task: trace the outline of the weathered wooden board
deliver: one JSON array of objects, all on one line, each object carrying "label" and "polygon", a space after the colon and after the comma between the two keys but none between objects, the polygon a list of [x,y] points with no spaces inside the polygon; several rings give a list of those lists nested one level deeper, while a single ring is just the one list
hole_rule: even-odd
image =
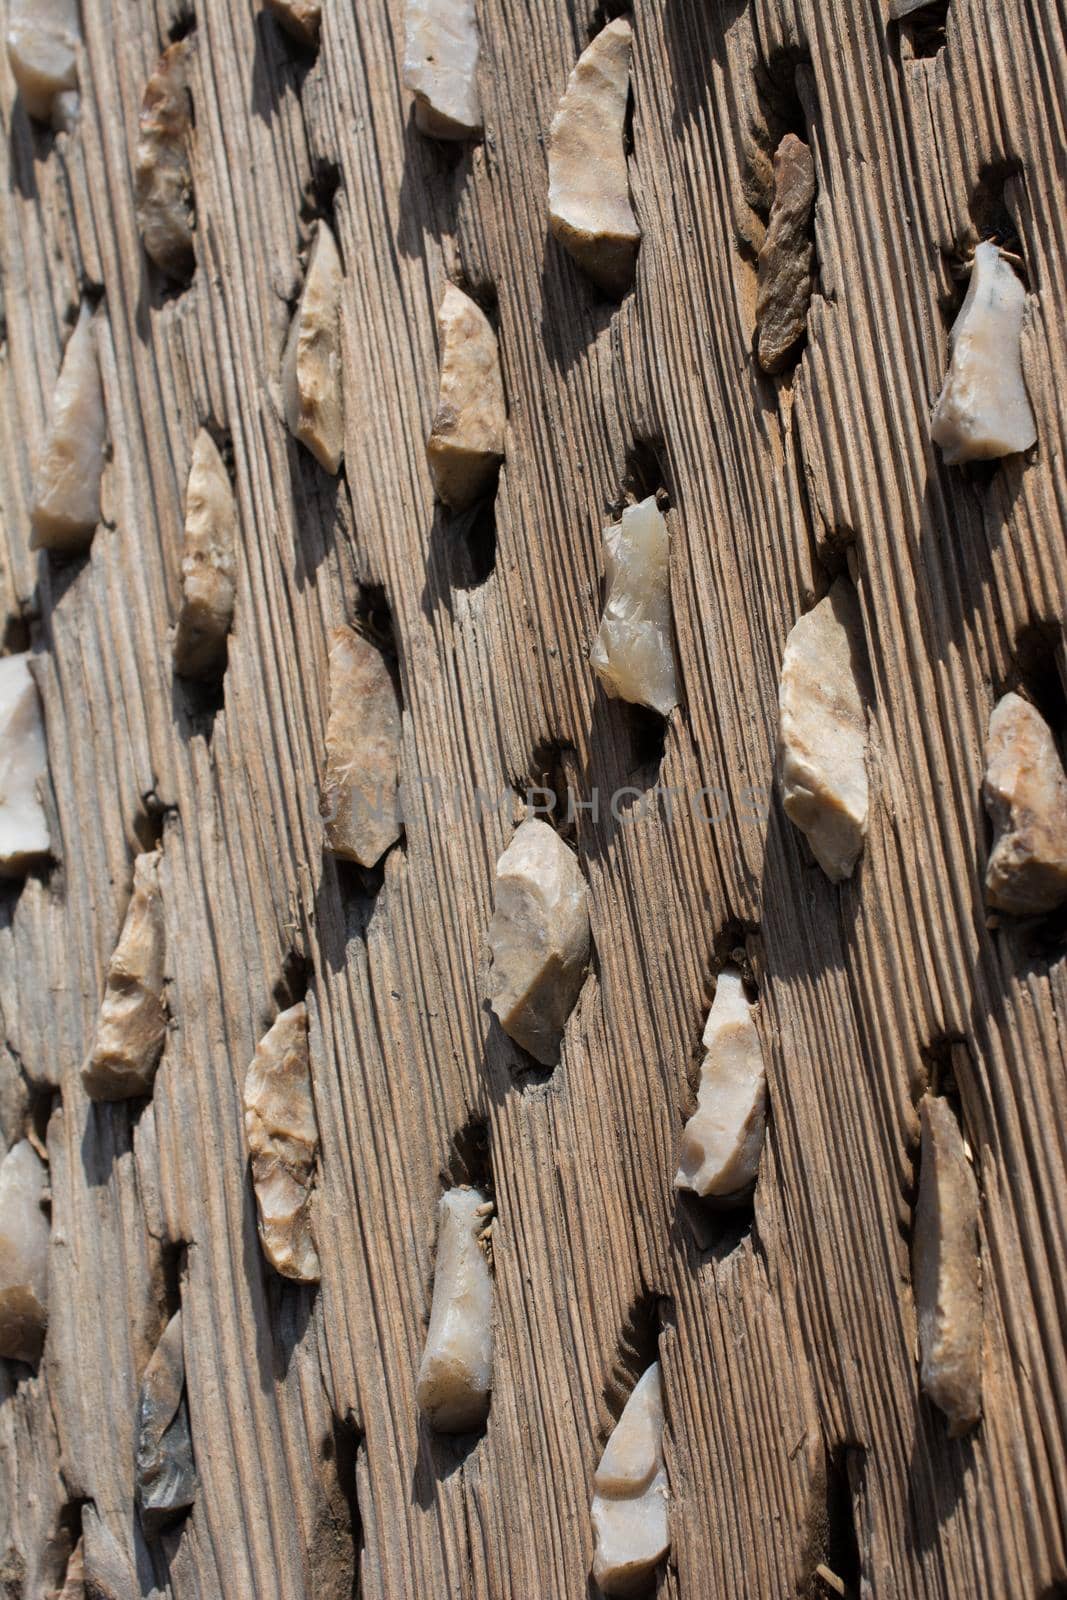
[{"label": "weathered wooden board", "polygon": [[[1059,0],[949,0],[944,34],[887,23],[877,0],[636,0],[631,182],[643,234],[635,291],[617,308],[601,300],[547,234],[545,135],[574,59],[605,14],[589,6],[481,4],[485,140],[451,152],[417,135],[400,78],[402,3],[327,1],[318,59],[299,57],[252,0],[200,0],[195,17],[197,275],[177,297],[149,278],[134,222],[131,171],[141,89],[178,14],[133,0],[85,0],[82,119],[71,136],[33,129],[1,69],[4,340],[0,355],[0,583],[8,648],[28,629],[46,710],[58,862],[2,899],[3,1137],[46,1123],[53,1198],[51,1327],[39,1372],[0,1363],[0,1576],[13,1596],[57,1588],[78,1523],[100,1593],[218,1597],[579,1597],[589,1592],[591,1471],[660,1329],[674,1540],[661,1594],[758,1600],[822,1593],[819,1562],[877,1600],[1050,1599],[1066,1582],[1064,967],[1059,943],[985,922],[981,746],[994,698],[1021,679],[1062,707],[1064,586],[1065,14]],[[778,664],[787,630],[847,558],[857,582],[870,661],[872,835],[853,883],[831,887],[771,793]],[[528,786],[563,780],[583,802],[573,833],[591,893],[596,960],[554,1074],[533,1079],[483,1005],[493,868]],[[980,1182],[986,1311],[983,1425],[960,1443],[918,1391],[909,1255],[920,1096],[932,1068],[953,1073]],[[391,613],[404,700],[405,843],[367,878],[324,857],[319,805],[328,629],[383,599]],[[716,963],[742,942],[758,982],[772,1114],[755,1206],[695,1237],[670,1185]],[[965,251],[991,231],[1016,242],[1032,289],[1024,353],[1040,447],[991,471],[944,469],[927,436]],[[306,983],[320,1128],[320,1290],[281,1284],[260,1256],[239,1092],[257,1038]],[[487,1434],[462,1450],[420,1429],[413,1387],[428,1312],[439,1183],[487,1168],[495,1186],[498,1344]],[[647,729],[597,689],[586,658],[600,609],[599,529],[629,490],[667,489],[682,705],[659,752]],[[492,540],[435,509],[424,449],[437,391],[436,304],[449,277],[495,306],[510,416]],[[162,838],[172,1027],[150,1105],[90,1106],[79,1079],[139,845]],[[83,292],[101,293],[100,340],[112,448],[102,524],[87,560],[63,567],[29,551],[30,482],[67,328]],[[222,707],[213,716],[170,672],[185,481],[196,430],[206,421],[231,437],[241,539],[236,617]],[[346,466],[332,481],[290,439],[279,414],[278,365],[312,219],[326,207],[344,258]],[[816,159],[818,280],[806,351],[784,381],[761,377],[752,358],[761,171],[786,128],[810,141]],[[200,1495],[181,1532],[148,1546],[133,1511],[133,1440],[139,1375],[180,1292]]]}]

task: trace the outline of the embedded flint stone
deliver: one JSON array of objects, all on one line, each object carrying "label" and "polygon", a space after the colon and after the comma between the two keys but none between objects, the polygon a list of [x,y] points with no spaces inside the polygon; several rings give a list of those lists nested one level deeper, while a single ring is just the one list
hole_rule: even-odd
[{"label": "embedded flint stone", "polygon": [[10,0],[8,8],[7,52],[10,64],[27,113],[37,121],[66,126],[78,86],[77,51],[81,36],[77,0]]},{"label": "embedded flint stone", "polygon": [[245,1127],[249,1146],[261,1245],[268,1262],[283,1276],[301,1282],[319,1282],[320,1266],[314,1238],[312,1211],[314,1169],[319,1137],[311,1084],[306,1005],[302,1001],[280,1014],[259,1044],[246,1074],[244,1089]]},{"label": "embedded flint stone", "polygon": [[917,10],[927,7],[931,4],[931,0],[889,0],[889,15],[892,20],[897,20]]},{"label": "embedded flint stone", "polygon": [[683,1130],[675,1186],[705,1197],[728,1198],[745,1194],[755,1182],[763,1146],[765,1128],[766,1082],[762,1050],[739,970],[729,966],[720,973],[703,1037],[706,1054],[701,1069],[697,1108]]},{"label": "embedded flint stone", "polygon": [[865,713],[856,674],[863,630],[854,592],[846,579],[838,578],[827,596],[795,624],[786,641],[779,690],[778,771],[785,813],[807,837],[816,859],[833,882],[850,877],[864,845],[868,820],[868,786],[865,761],[867,737]]},{"label": "embedded flint stone", "polygon": [[957,1437],[973,1429],[981,1414],[982,1307],[978,1226],[978,1187],[954,1113],[946,1100],[926,1094],[921,1103],[921,1165],[913,1250],[913,1276],[917,1313],[923,1390],[948,1418],[950,1437]]},{"label": "embedded flint stone", "polygon": [[672,640],[668,527],[654,496],[623,510],[621,522],[604,529],[603,540],[607,593],[601,626],[589,657],[609,696],[645,706],[667,717],[677,704],[677,685]]},{"label": "embedded flint stone", "polygon": [[575,65],[549,133],[549,222],[552,233],[593,281],[608,294],[619,299],[632,284],[641,232],[631,207],[624,136],[632,42],[632,26],[623,18],[615,18],[592,40]]},{"label": "embedded flint stone", "polygon": [[477,1189],[462,1187],[449,1190],[438,1203],[439,1225],[431,1316],[417,1381],[416,1399],[429,1424],[440,1433],[463,1433],[483,1425],[490,1406],[493,1352],[491,1271],[478,1237],[485,1225],[486,1196]]},{"label": "embedded flint stone", "polygon": [[664,1422],[660,1365],[655,1361],[639,1379],[607,1444],[595,1474],[591,1512],[596,1541],[592,1578],[606,1596],[634,1596],[649,1587],[656,1567],[669,1551],[668,1503],[669,1495],[662,1448]]},{"label": "embedded flint stone", "polygon": [[1050,912],[1067,900],[1067,778],[1051,731],[1038,711],[1018,695],[1010,692],[999,701],[990,718],[982,795],[994,828],[995,838],[986,873],[986,899],[991,908],[1020,917]]},{"label": "embedded flint stone", "polygon": [[236,509],[230,480],[220,454],[210,434],[202,429],[195,439],[186,493],[181,582],[181,599],[174,645],[175,670],[184,678],[215,681],[225,672],[228,634],[232,623],[236,582]]},{"label": "embedded flint stone", "polygon": [[1001,457],[1027,450],[1037,441],[1036,428],[1022,373],[1021,334],[1027,292],[1005,254],[993,243],[983,243],[976,248],[967,295],[949,336],[950,366],[932,416],[932,435],[948,465]]},{"label": "embedded flint stone", "polygon": [[303,290],[291,323],[282,363],[282,392],[286,421],[290,431],[329,473],[337,475],[344,446],[344,424],[340,320],[340,299],[343,277],[340,256],[332,233],[326,221],[319,219],[310,252]]},{"label": "embedded flint stone", "polygon": [[40,1357],[48,1321],[48,1299],[50,1222],[43,1208],[49,1189],[48,1169],[28,1140],[22,1139],[12,1146],[0,1163],[0,1356],[34,1364]]},{"label": "embedded flint stone", "polygon": [[141,853],[134,863],[133,890],[120,937],[110,961],[92,1056],[81,1072],[86,1093],[94,1100],[111,1101],[150,1094],[165,1037],[167,1017],[164,996],[165,927],[158,873],[160,851]]},{"label": "embedded flint stone", "polygon": [[421,133],[447,140],[466,140],[482,129],[482,114],[476,78],[479,49],[479,37],[473,0],[408,0],[405,9],[405,53],[403,69],[403,83],[415,96],[415,122]]},{"label": "embedded flint stone", "polygon": [[189,148],[192,126],[192,107],[188,83],[190,40],[186,38],[174,42],[164,51],[144,90],[134,168],[134,192],[137,221],[148,256],[165,274],[182,284],[188,282],[194,271],[193,231],[195,211]]},{"label": "embedded flint stone", "polygon": [[491,488],[504,455],[505,405],[496,334],[481,308],[452,283],[447,284],[438,314],[441,361],[438,405],[427,447],[429,465],[437,496],[455,511],[468,509]]},{"label": "embedded flint stone", "polygon": [[197,1486],[186,1394],[181,1311],[177,1311],[169,1321],[146,1368],[140,1388],[135,1468],[136,1490],[142,1526],[147,1538],[155,1538],[165,1527],[193,1505]]},{"label": "embedded flint stone", "polygon": [[326,765],[320,809],[325,820],[328,847],[337,855],[372,868],[402,833],[398,802],[398,773],[401,731],[400,707],[390,667],[380,650],[349,626],[333,630],[329,658],[329,715],[326,734]]},{"label": "embedded flint stone", "polygon": [[299,43],[313,49],[318,43],[321,24],[321,6],[317,0],[267,0],[268,8],[283,28]]},{"label": "embedded flint stone", "polygon": [[65,351],[53,401],[51,421],[37,465],[32,512],[32,546],[67,555],[79,553],[88,548],[100,517],[100,487],[104,464],[106,425],[103,393],[90,306],[84,303]]},{"label": "embedded flint stone", "polygon": [[0,658],[0,877],[20,877],[50,853],[50,839],[47,820],[38,785],[47,773],[47,752],[39,693],[29,669],[29,652]]},{"label": "embedded flint stone", "polygon": [[809,147],[793,133],[785,134],[774,155],[774,192],[768,227],[759,251],[756,315],[758,360],[762,369],[769,374],[778,373],[786,364],[806,330],[813,281],[814,251],[812,224],[815,196],[814,164]]},{"label": "embedded flint stone", "polygon": [[493,961],[489,975],[489,1000],[505,1032],[540,1063],[552,1066],[558,1062],[563,1029],[578,997],[587,969],[591,947],[587,887],[574,855],[549,825],[532,816],[521,824],[497,863],[495,908],[487,937]]}]

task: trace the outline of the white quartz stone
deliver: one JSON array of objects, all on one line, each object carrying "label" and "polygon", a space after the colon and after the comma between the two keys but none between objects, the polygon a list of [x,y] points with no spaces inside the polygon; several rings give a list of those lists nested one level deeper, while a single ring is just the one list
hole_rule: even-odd
[{"label": "white quartz stone", "polygon": [[31,117],[43,122],[52,121],[61,101],[64,115],[69,108],[69,98],[78,86],[77,58],[80,30],[77,0],[10,0],[8,8],[7,50],[13,73],[27,111]]},{"label": "white quartz stone", "polygon": [[475,134],[482,128],[482,115],[476,77],[479,49],[479,37],[473,0],[408,0],[405,9],[405,31],[404,84],[414,93],[416,124],[423,133],[443,139],[464,140]]},{"label": "white quartz stone", "polygon": [[807,837],[818,862],[833,882],[850,877],[863,847],[868,824],[868,784],[866,770],[866,720],[854,663],[863,632],[854,593],[846,579],[838,579],[822,601],[797,621],[789,635],[784,652],[779,691],[778,772],[786,814]]},{"label": "white quartz stone", "polygon": [[137,1097],[151,1092],[166,1032],[167,1013],[164,997],[165,924],[158,872],[160,851],[140,853],[134,864],[133,890],[119,940],[110,960],[93,1053],[82,1072],[83,1083],[90,1098],[106,1101]]},{"label": "white quartz stone", "polygon": [[477,1235],[485,1228],[485,1195],[474,1188],[454,1188],[442,1196],[439,1205],[439,1225],[431,1316],[417,1383],[417,1401],[428,1422],[439,1432],[466,1432],[481,1426],[489,1410],[493,1360],[492,1285],[490,1269]]},{"label": "white quartz stone", "polygon": [[38,690],[29,670],[29,653],[0,658],[0,876],[17,876],[25,873],[34,862],[49,854],[50,842],[47,822],[38,784],[47,772],[47,752]]},{"label": "white quartz stone", "polygon": [[318,1282],[321,1271],[313,1229],[313,1184],[319,1135],[311,1081],[306,1006],[303,1001],[282,1012],[259,1044],[245,1077],[244,1092],[245,1122],[263,1253],[282,1276],[304,1282]]},{"label": "white quartz stone", "polygon": [[192,44],[190,38],[183,38],[167,46],[147,82],[142,102],[134,167],[134,190],[137,218],[147,254],[163,272],[180,283],[189,282],[195,266],[193,239],[195,207],[189,147],[193,128],[193,115],[188,83]]},{"label": "white quartz stone", "polygon": [[236,585],[236,507],[228,473],[211,435],[203,428],[195,439],[186,493],[184,537],[181,577],[181,600],[174,646],[175,671],[190,678],[210,680],[221,676],[226,664],[228,635],[232,620]]},{"label": "white quartz stone", "polygon": [[914,1229],[913,1278],[917,1312],[923,1390],[948,1418],[950,1437],[964,1434],[976,1424],[981,1414],[982,1312],[978,1223],[978,1187],[955,1116],[947,1100],[926,1094],[920,1105],[922,1134],[920,1182]]},{"label": "white quartz stone", "polygon": [[672,638],[668,528],[653,496],[624,510],[622,520],[604,530],[603,543],[607,591],[601,626],[590,654],[591,663],[610,696],[646,706],[666,717],[677,704],[677,687]]},{"label": "white quartz stone", "polygon": [[428,460],[437,496],[454,510],[466,510],[491,488],[504,455],[506,412],[496,333],[481,308],[453,284],[447,284],[437,315],[441,356],[438,405],[427,447]]},{"label": "white quartz stone", "polygon": [[660,1366],[657,1361],[648,1368],[635,1387],[605,1449],[595,1475],[592,1517],[596,1541],[592,1576],[605,1595],[631,1596],[649,1587],[654,1570],[670,1549],[668,1518],[669,1495],[662,1448],[664,1422]]},{"label": "white quartz stone", "polygon": [[1051,730],[1035,707],[1013,692],[1000,699],[990,718],[983,786],[984,801],[996,832],[986,874],[986,897],[990,907],[1014,915],[1036,915],[1052,911],[1067,899],[1067,777]]},{"label": "white quartz stone", "polygon": [[1021,360],[1021,333],[1027,292],[1007,259],[995,244],[982,243],[976,249],[967,295],[950,335],[950,367],[933,413],[932,436],[949,465],[980,459],[996,458],[1027,450],[1037,441],[1036,426],[1023,379]]},{"label": "white quartz stone", "polygon": [[633,30],[626,18],[615,18],[592,40],[575,65],[549,134],[549,220],[551,231],[582,268],[607,293],[619,298],[632,284],[641,232],[630,203],[624,136]]},{"label": "white quartz stone", "polygon": [[291,432],[331,475],[338,472],[344,448],[343,374],[341,350],[340,299],[343,280],[342,264],[333,235],[326,221],[319,220],[312,245],[303,290],[290,327],[282,364],[282,389],[286,420]]},{"label": "white quartz stone", "polygon": [[91,309],[85,303],[66,347],[53,401],[51,420],[38,460],[32,513],[33,545],[68,555],[87,549],[100,518],[100,489],[105,457],[106,419]]},{"label": "white quartz stone", "polygon": [[398,804],[398,774],[401,734],[401,710],[389,663],[374,644],[350,627],[333,630],[329,658],[329,714],[326,735],[326,761],[320,808],[325,821],[328,847],[337,855],[372,868],[403,831]]},{"label": "white quartz stone", "polygon": [[562,1032],[584,981],[589,961],[590,937],[587,888],[575,856],[548,824],[534,817],[523,822],[497,863],[495,909],[488,936],[492,959],[488,996],[505,1032],[542,1064],[553,1065],[558,1061]]},{"label": "white quartz stone", "polygon": [[48,1169],[26,1138],[13,1145],[0,1163],[0,1356],[27,1362],[36,1361],[40,1354],[48,1319],[48,1296],[50,1223],[41,1206],[48,1189]]},{"label": "white quartz stone", "polygon": [[727,1197],[744,1192],[755,1181],[763,1145],[765,1126],[766,1084],[762,1050],[739,970],[728,966],[719,975],[703,1038],[706,1054],[702,1065],[697,1109],[686,1125],[682,1136],[676,1187],[693,1190],[699,1196]]}]

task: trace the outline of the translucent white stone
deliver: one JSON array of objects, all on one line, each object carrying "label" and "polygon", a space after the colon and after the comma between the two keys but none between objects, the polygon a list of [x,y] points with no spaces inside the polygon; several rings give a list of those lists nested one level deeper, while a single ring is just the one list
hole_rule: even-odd
[{"label": "translucent white stone", "polygon": [[479,49],[479,38],[473,0],[407,0],[405,11],[405,53],[403,71],[404,85],[414,93],[416,124],[422,132],[441,139],[464,140],[477,133],[482,128],[482,114],[476,78]]},{"label": "translucent white stone", "polygon": [[303,290],[290,327],[282,364],[282,391],[287,424],[291,432],[330,474],[338,473],[344,446],[343,378],[340,323],[340,299],[343,280],[341,261],[333,235],[325,221],[319,220],[312,245]]},{"label": "translucent white stone", "polygon": [[66,101],[78,85],[77,58],[80,30],[77,0],[9,0],[8,13],[7,49],[12,71],[28,114],[40,122],[50,122],[60,100]]},{"label": "translucent white stone", "polygon": [[484,1229],[486,1196],[474,1188],[455,1188],[443,1195],[439,1203],[439,1225],[431,1316],[417,1382],[418,1407],[437,1431],[451,1433],[466,1432],[480,1427],[488,1413],[492,1380],[493,1345],[491,1272],[477,1235]]},{"label": "translucent white stone", "polygon": [[968,1432],[981,1415],[982,1310],[978,1226],[978,1188],[955,1116],[946,1100],[926,1095],[920,1105],[922,1134],[920,1180],[914,1232],[913,1276],[918,1322],[923,1392],[945,1413],[952,1437]]},{"label": "translucent white stone", "polygon": [[45,810],[40,796],[39,783],[47,773],[47,753],[39,694],[29,669],[29,652],[0,658],[0,876],[20,876],[50,851],[50,840]]},{"label": "translucent white stone", "polygon": [[609,295],[620,297],[632,283],[641,233],[630,203],[624,136],[633,30],[624,18],[615,18],[592,40],[575,65],[549,134],[549,219],[551,231],[587,274]]},{"label": "translucent white stone", "polygon": [[106,418],[91,311],[84,303],[74,330],[67,344],[53,400],[51,422],[38,460],[32,520],[34,546],[68,555],[87,549],[100,518],[100,488],[105,456]]},{"label": "translucent white stone", "polygon": [[402,832],[397,800],[401,725],[400,707],[390,667],[379,649],[355,630],[346,627],[333,630],[329,660],[329,715],[326,737],[326,764],[321,805],[329,848],[336,854],[372,868]]},{"label": "translucent white stone", "polygon": [[82,1072],[83,1085],[91,1098],[106,1101],[142,1096],[151,1092],[166,1031],[166,1009],[164,999],[165,927],[158,873],[160,851],[139,854],[134,864],[133,889],[120,937],[110,961],[93,1053]]},{"label": "translucent white stone", "polygon": [[538,818],[524,820],[497,863],[495,909],[488,936],[493,961],[489,976],[489,1000],[505,1032],[542,1064],[553,1065],[558,1061],[563,1029],[577,999],[588,968],[590,941],[587,887],[575,857],[551,827]]},{"label": "translucent white stone", "polygon": [[0,1163],[0,1356],[34,1363],[40,1355],[48,1320],[49,1249],[50,1221],[41,1206],[49,1187],[48,1168],[25,1138],[13,1145]]},{"label": "translucent white stone", "polygon": [[504,453],[506,414],[496,334],[481,308],[453,284],[447,284],[438,314],[441,362],[438,406],[427,448],[429,464],[438,498],[455,510],[466,510],[491,488]]},{"label": "translucent white stone", "polygon": [[1067,900],[1067,779],[1052,732],[1036,708],[1016,694],[1010,692],[999,701],[990,718],[983,789],[985,804],[994,826],[995,838],[986,874],[986,898],[992,908],[1014,915],[1046,914]]},{"label": "translucent white stone", "polygon": [[1027,450],[1037,441],[1036,426],[1023,379],[1021,359],[1021,333],[1026,300],[1026,289],[997,245],[983,242],[976,250],[967,295],[950,335],[950,367],[933,413],[932,436],[948,464],[1000,457]]},{"label": "translucent white stone", "polygon": [[868,819],[868,784],[866,770],[866,720],[855,667],[863,631],[854,593],[845,579],[837,579],[827,596],[793,626],[785,647],[779,689],[778,767],[785,812],[807,837],[816,859],[833,882],[850,877],[865,842]]},{"label": "translucent white stone", "polygon": [[703,1038],[706,1053],[701,1070],[697,1109],[683,1131],[675,1187],[690,1189],[700,1196],[728,1197],[743,1192],[756,1180],[763,1145],[765,1126],[766,1086],[762,1050],[739,970],[727,966],[719,975]]},{"label": "translucent white stone", "polygon": [[657,1361],[648,1368],[635,1387],[605,1449],[595,1475],[591,1513],[596,1540],[592,1577],[605,1595],[635,1595],[649,1585],[656,1566],[671,1548],[668,1521],[669,1494],[662,1449],[664,1423],[660,1366]]},{"label": "translucent white stone", "polygon": [[244,1089],[245,1126],[249,1146],[262,1249],[270,1264],[285,1277],[304,1282],[319,1281],[320,1265],[315,1243],[312,1213],[314,1172],[319,1136],[311,1083],[306,1006],[301,1002],[282,1012],[260,1042],[246,1074]]},{"label": "translucent white stone", "polygon": [[590,661],[610,696],[649,707],[665,716],[676,706],[678,698],[672,638],[668,528],[653,496],[624,510],[621,521],[605,529],[602,540],[608,591],[600,629],[590,654]]}]

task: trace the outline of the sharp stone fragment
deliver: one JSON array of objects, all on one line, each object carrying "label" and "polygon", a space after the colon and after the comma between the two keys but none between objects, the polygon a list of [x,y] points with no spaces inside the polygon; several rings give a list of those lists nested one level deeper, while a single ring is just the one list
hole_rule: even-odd
[{"label": "sharp stone fragment", "polygon": [[302,442],[324,469],[334,475],[338,472],[344,449],[343,371],[341,354],[340,301],[343,278],[341,261],[332,232],[325,221],[318,220],[302,293],[291,323],[282,363],[282,393],[287,424],[295,439]]},{"label": "sharp stone fragment", "polygon": [[48,1169],[28,1140],[23,1139],[14,1144],[0,1163],[0,1356],[31,1363],[40,1357],[48,1320],[50,1222],[42,1207],[49,1187]]},{"label": "sharp stone fragment", "polygon": [[473,0],[407,0],[405,11],[405,53],[403,71],[404,84],[415,96],[415,125],[426,135],[448,140],[466,140],[478,134],[482,127],[482,114],[476,78],[479,50],[479,37]]},{"label": "sharp stone fragment", "polygon": [[77,52],[81,37],[77,0],[11,0],[8,9],[7,51],[13,74],[27,112],[35,120],[60,126],[68,125],[72,97],[76,103],[78,82]]},{"label": "sharp stone fragment", "polygon": [[913,1250],[913,1279],[918,1317],[922,1388],[928,1397],[946,1414],[952,1438],[968,1432],[981,1416],[982,1309],[978,1239],[978,1188],[954,1113],[946,1100],[926,1094],[921,1103],[921,1164]]},{"label": "sharp stone fragment", "polygon": [[587,887],[573,853],[546,822],[531,817],[521,824],[497,863],[495,907],[488,935],[492,961],[489,977],[489,1000],[505,1032],[540,1063],[552,1066],[558,1062],[563,1029],[576,1002],[587,971],[590,952],[590,931]]},{"label": "sharp stone fragment", "polygon": [[169,1321],[146,1368],[140,1388],[136,1453],[136,1488],[142,1526],[147,1537],[152,1539],[175,1518],[193,1506],[197,1484],[185,1388],[185,1375],[181,1312],[177,1311]]},{"label": "sharp stone fragment", "polygon": [[590,654],[591,664],[610,696],[645,706],[667,717],[677,704],[678,698],[672,639],[668,528],[653,496],[624,510],[620,522],[603,530],[603,545],[607,593],[600,629]]},{"label": "sharp stone fragment", "polygon": [[660,1365],[655,1361],[639,1379],[609,1440],[595,1474],[591,1512],[596,1541],[592,1579],[606,1595],[633,1596],[649,1587],[656,1567],[669,1551],[668,1503],[669,1494],[662,1448],[664,1422]]},{"label": "sharp stone fragment", "polygon": [[438,1206],[439,1225],[431,1316],[417,1382],[417,1403],[432,1427],[441,1433],[470,1432],[482,1425],[489,1411],[493,1361],[492,1282],[488,1263],[478,1238],[482,1222],[477,1210],[486,1198],[479,1190],[454,1188],[443,1195]]},{"label": "sharp stone fragment", "polygon": [[1037,709],[1013,692],[1000,699],[990,718],[982,795],[996,834],[986,873],[986,898],[991,907],[1014,916],[1049,913],[1067,900],[1067,778],[1051,731]]},{"label": "sharp stone fragment", "polygon": [[141,853],[134,863],[133,890],[120,937],[110,961],[93,1052],[82,1072],[83,1085],[92,1100],[109,1101],[150,1094],[165,1037],[167,1017],[164,996],[165,926],[159,879],[160,851]]},{"label": "sharp stone fragment", "polygon": [[436,494],[445,504],[458,512],[469,508],[491,488],[504,455],[506,413],[496,334],[481,308],[453,284],[447,284],[438,313],[441,360],[438,406],[426,449]]},{"label": "sharp stone fragment", "polygon": [[811,231],[815,197],[814,166],[810,148],[791,132],[782,139],[774,156],[774,194],[767,231],[758,256],[758,289],[756,311],[758,361],[764,371],[773,374],[785,367],[806,330],[813,278],[814,244]]},{"label": "sharp stone fragment", "polygon": [[311,1083],[306,1006],[302,1001],[280,1014],[259,1044],[245,1077],[244,1092],[245,1122],[258,1215],[260,1241],[267,1260],[282,1276],[302,1282],[318,1282],[321,1269],[315,1243],[312,1213],[314,1173],[319,1137]]},{"label": "sharp stone fragment", "polygon": [[400,707],[390,667],[380,650],[353,629],[344,626],[333,631],[329,656],[329,714],[326,736],[326,764],[321,801],[328,846],[337,855],[372,868],[402,832],[398,803],[398,773],[401,733]]},{"label": "sharp stone fragment", "polygon": [[756,1179],[765,1133],[766,1079],[761,1045],[739,970],[729,966],[720,973],[703,1037],[706,1054],[702,1065],[697,1109],[686,1125],[682,1137],[675,1186],[705,1197],[728,1198],[746,1193]]},{"label": "sharp stone fragment", "polygon": [[88,304],[83,304],[75,327],[66,348],[54,396],[51,421],[37,466],[31,521],[33,528],[32,545],[66,555],[78,554],[88,548],[100,517],[100,489],[105,457],[106,419],[92,314]]},{"label": "sharp stone fragment", "polygon": [[846,579],[837,579],[827,596],[793,626],[786,643],[779,687],[778,772],[786,814],[807,837],[818,862],[832,882],[850,877],[864,845],[868,820],[868,786],[866,770],[866,718],[856,674],[862,629],[855,593]]},{"label": "sharp stone fragment", "polygon": [[227,660],[227,641],[233,615],[236,579],[236,507],[228,473],[211,435],[202,429],[195,439],[186,494],[180,606],[174,645],[175,670],[183,677],[212,681],[222,676]]},{"label": "sharp stone fragment", "polygon": [[318,43],[321,25],[321,6],[317,0],[267,0],[267,7],[286,31],[301,44],[313,49]]},{"label": "sharp stone fragment", "polygon": [[572,72],[549,134],[549,223],[553,234],[589,276],[606,293],[619,299],[632,284],[641,233],[630,203],[624,132],[629,86],[632,28],[623,17],[610,21],[583,52]]},{"label": "sharp stone fragment", "polygon": [[51,846],[47,820],[38,785],[47,774],[47,752],[39,693],[29,669],[30,653],[23,653],[0,658],[0,877],[20,877],[49,855]]},{"label": "sharp stone fragment", "polygon": [[976,248],[967,295],[949,337],[950,366],[933,413],[932,435],[948,465],[1001,457],[1029,449],[1037,440],[1036,428],[1022,373],[1021,335],[1027,292],[1004,253],[993,243],[983,243]]},{"label": "sharp stone fragment", "polygon": [[184,285],[192,276],[195,265],[193,238],[195,211],[189,149],[192,126],[192,108],[188,82],[191,41],[185,37],[167,47],[147,83],[143,97],[134,170],[134,186],[137,220],[148,257],[168,276]]}]

